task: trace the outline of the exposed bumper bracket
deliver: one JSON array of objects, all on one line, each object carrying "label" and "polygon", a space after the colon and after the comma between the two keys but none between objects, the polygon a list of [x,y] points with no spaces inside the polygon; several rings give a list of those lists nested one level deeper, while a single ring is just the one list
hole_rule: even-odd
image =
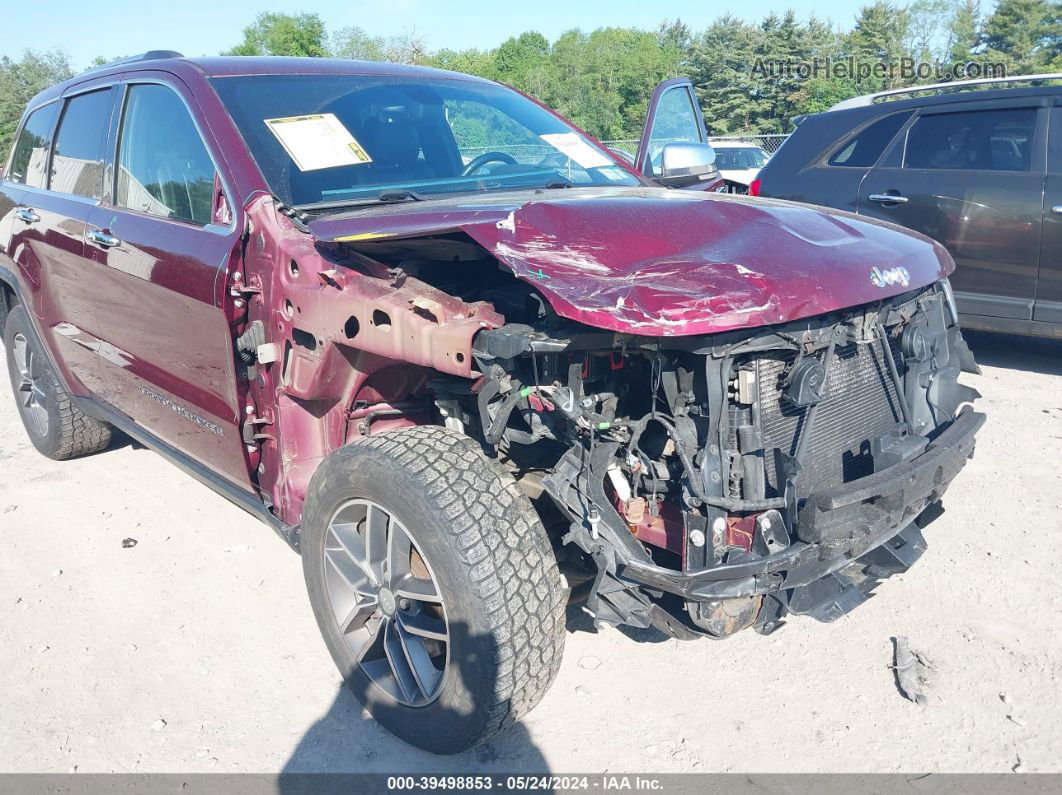
[{"label": "exposed bumper bracket", "polygon": [[783,601],[788,611],[798,615],[806,615],[822,622],[831,622],[847,614],[867,600],[876,586],[885,578],[905,571],[912,566],[926,549],[925,539],[916,523],[911,523],[900,533],[841,569],[804,586],[787,591]]},{"label": "exposed bumper bracket", "polygon": [[[911,524],[917,519],[922,527],[939,515],[938,498],[974,451],[975,434],[985,420],[985,415],[966,409],[927,448],[922,455],[842,487],[814,495],[800,515],[814,517],[823,539],[817,542],[798,541],[776,554],[684,572],[632,560],[621,562],[617,573],[629,582],[673,593],[694,602],[800,589],[834,573],[863,558],[881,574],[907,569],[925,547],[917,526]],[[917,536],[907,534],[913,526]]]}]

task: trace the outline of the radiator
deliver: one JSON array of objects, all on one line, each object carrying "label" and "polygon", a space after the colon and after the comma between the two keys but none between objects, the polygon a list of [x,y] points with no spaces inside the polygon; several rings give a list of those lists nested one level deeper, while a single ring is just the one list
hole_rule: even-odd
[{"label": "radiator", "polygon": [[[813,428],[811,444],[796,483],[798,497],[803,497],[819,489],[853,481],[873,472],[870,442],[894,428],[903,419],[899,398],[879,339],[869,343],[840,345],[836,347]],[[794,456],[809,408],[793,406],[783,398],[783,382],[789,367],[796,358],[796,353],[780,353],[759,356],[755,361],[760,393],[760,405],[768,496],[780,496],[785,486],[779,480],[772,447]],[[903,369],[898,351],[894,349],[894,356],[902,378]],[[826,355],[821,350],[816,355],[822,358]]]}]

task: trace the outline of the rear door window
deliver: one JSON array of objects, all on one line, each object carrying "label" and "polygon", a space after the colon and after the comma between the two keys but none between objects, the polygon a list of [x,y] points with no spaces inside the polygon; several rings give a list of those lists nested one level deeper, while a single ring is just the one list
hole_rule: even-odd
[{"label": "rear door window", "polygon": [[1037,115],[1037,108],[1004,108],[928,115],[920,117],[911,128],[908,134],[904,163],[906,169],[925,169],[1028,172],[1030,168]]},{"label": "rear door window", "polygon": [[11,165],[7,178],[12,182],[36,188],[45,188],[46,182],[48,153],[50,149],[54,125],[61,103],[53,102],[34,111],[30,114],[14,147]]},{"label": "rear door window", "polygon": [[913,113],[907,112],[888,115],[872,123],[843,145],[829,158],[828,165],[837,166],[869,168],[876,163],[885,149]]},{"label": "rear door window", "polygon": [[184,102],[171,88],[157,84],[136,84],[129,86],[119,140],[116,205],[143,213],[206,225],[212,221],[215,178],[214,164]]},{"label": "rear door window", "polygon": [[53,191],[96,199],[102,199],[106,141],[111,117],[113,90],[108,88],[77,95],[67,100],[59,125],[52,158],[49,188]]}]

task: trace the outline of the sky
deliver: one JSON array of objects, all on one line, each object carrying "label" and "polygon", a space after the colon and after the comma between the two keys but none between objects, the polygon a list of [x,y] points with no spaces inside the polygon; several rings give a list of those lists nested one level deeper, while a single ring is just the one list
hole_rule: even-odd
[{"label": "sky", "polygon": [[499,0],[327,0],[281,3],[235,3],[222,0],[178,0],[172,3],[155,0],[57,0],[34,3],[7,0],[0,39],[0,55],[19,57],[24,49],[65,50],[75,68],[87,66],[97,55],[110,58],[157,49],[177,50],[188,56],[215,54],[240,42],[242,29],[261,11],[318,12],[330,32],[354,25],[373,35],[401,35],[414,31],[426,40],[429,49],[493,48],[512,35],[535,29],[552,41],[571,27],[589,30],[609,25],[653,29],[664,19],[680,18],[697,32],[717,17],[729,12],[750,22],[791,6],[802,20],[813,13],[848,29],[861,3],[842,0],[793,0],[785,5],[769,0],[669,0],[663,4],[644,0],[537,0],[515,3]]}]

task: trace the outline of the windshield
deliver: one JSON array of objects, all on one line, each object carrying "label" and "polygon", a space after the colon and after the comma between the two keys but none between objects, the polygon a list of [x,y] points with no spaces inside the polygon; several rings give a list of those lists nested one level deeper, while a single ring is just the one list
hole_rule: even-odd
[{"label": "windshield", "polygon": [[765,151],[757,147],[739,148],[721,148],[716,148],[716,165],[722,170],[737,170],[761,168],[766,164],[768,157]]},{"label": "windshield", "polygon": [[413,191],[418,198],[462,192],[573,185],[637,185],[640,181],[616,164],[616,158],[519,93],[495,84],[440,78],[332,75],[258,75],[213,78],[211,82],[231,115],[274,194],[290,206],[373,199],[388,191]]}]

